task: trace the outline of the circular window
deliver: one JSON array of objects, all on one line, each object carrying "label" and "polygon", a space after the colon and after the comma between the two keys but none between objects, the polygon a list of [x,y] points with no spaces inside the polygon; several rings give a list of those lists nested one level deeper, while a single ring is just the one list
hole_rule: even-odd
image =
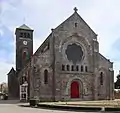
[{"label": "circular window", "polygon": [[78,45],[74,43],[72,45],[68,45],[66,51],[65,52],[69,61],[72,61],[73,63],[80,62],[82,60],[83,54],[82,48]]}]

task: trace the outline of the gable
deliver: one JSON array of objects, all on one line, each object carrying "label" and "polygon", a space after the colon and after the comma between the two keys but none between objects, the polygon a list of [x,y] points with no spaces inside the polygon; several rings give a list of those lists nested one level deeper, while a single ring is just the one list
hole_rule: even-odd
[{"label": "gable", "polygon": [[62,31],[60,32],[65,31],[67,33],[69,31],[71,31],[73,33],[77,32],[81,33],[82,36],[87,37],[96,37],[97,35],[90,27],[82,18],[77,12],[74,12],[73,14],[62,23],[57,27],[56,26],[55,31]]},{"label": "gable", "polygon": [[[70,30],[73,36],[73,33],[76,33],[75,25],[76,23],[78,27],[79,27],[77,31],[81,33],[81,35],[84,35],[84,37],[92,37],[92,38],[97,36],[97,35],[89,26],[82,18],[79,14],[75,11],[73,14],[62,23],[53,30],[56,32],[60,32],[61,34],[62,35],[61,31],[62,33],[62,31],[65,32],[69,31],[70,33]],[[52,35],[52,33],[51,33],[40,46],[34,54],[35,55],[39,54],[40,52],[44,51],[44,49],[48,43],[49,41],[50,43],[50,39]],[[58,34],[59,36],[59,33]]]},{"label": "gable", "polygon": [[15,71],[13,67],[12,67],[8,74],[6,75],[14,75],[16,71]]}]

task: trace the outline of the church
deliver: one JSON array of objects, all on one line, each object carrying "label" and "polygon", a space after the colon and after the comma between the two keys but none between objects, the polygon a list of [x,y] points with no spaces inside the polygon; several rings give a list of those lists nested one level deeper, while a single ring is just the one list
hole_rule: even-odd
[{"label": "church", "polygon": [[[24,24],[18,28],[16,28],[16,71],[12,68],[8,74],[9,95],[14,96],[21,98],[23,97],[27,97],[27,99],[32,99],[36,98],[42,101],[56,101],[79,100],[107,100],[114,99],[114,77],[113,62],[112,62],[99,53],[99,43],[97,39],[97,35],[81,17],[78,13],[76,8],[74,8],[74,13],[62,23],[54,29],[52,29],[49,35],[33,55],[33,34],[34,30],[33,30]],[[20,86],[25,86],[27,93],[23,94]]]}]

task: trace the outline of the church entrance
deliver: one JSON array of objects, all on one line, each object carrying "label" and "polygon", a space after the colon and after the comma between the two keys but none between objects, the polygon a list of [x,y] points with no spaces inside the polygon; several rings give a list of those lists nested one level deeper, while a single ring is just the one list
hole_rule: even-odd
[{"label": "church entrance", "polygon": [[79,92],[79,83],[77,81],[73,81],[71,84],[71,98],[79,98],[80,97]]}]

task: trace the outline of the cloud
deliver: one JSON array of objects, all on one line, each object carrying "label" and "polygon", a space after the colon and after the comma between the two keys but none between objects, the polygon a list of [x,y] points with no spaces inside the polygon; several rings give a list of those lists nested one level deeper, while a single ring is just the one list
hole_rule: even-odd
[{"label": "cloud", "polygon": [[[105,55],[107,55],[107,52],[115,40],[119,37],[119,33],[118,28],[120,26],[119,22],[120,24],[120,16],[118,15],[119,13],[119,6],[120,2],[119,0],[113,1],[115,0],[105,0],[107,1],[102,0],[98,1],[92,0],[92,4],[90,8],[91,9],[86,9],[85,13],[83,10],[82,14],[84,18],[85,16],[85,19],[93,30],[95,30],[95,31],[98,35],[98,39],[100,43],[100,52],[104,54]],[[109,44],[108,42],[109,39]]]},{"label": "cloud", "polygon": [[[73,9],[76,5],[78,8],[78,12],[81,16],[88,24],[98,35],[98,38],[100,46],[100,52],[105,56],[109,58],[114,62],[114,66],[115,70],[119,70],[120,66],[118,62],[120,62],[119,57],[119,48],[115,46],[119,45],[118,43],[120,35],[119,31],[120,25],[120,18],[119,14],[120,6],[119,8],[120,1],[118,0],[98,0],[100,1],[92,0],[70,0],[50,0],[52,1],[44,0],[34,0],[36,1],[30,0],[0,0],[0,39],[2,39],[0,45],[1,50],[0,55],[0,61],[4,61],[1,59],[5,59],[5,55],[9,53],[10,57],[6,57],[10,60],[5,60],[3,63],[10,65],[14,65],[12,64],[15,63],[15,51],[15,38],[14,31],[15,33],[15,28],[18,27],[24,23],[26,23],[26,24],[34,29],[34,53],[36,50],[47,36],[48,36],[51,31],[51,28],[55,28],[56,27],[73,13]],[[6,75],[5,71],[2,71],[2,75]],[[24,21],[24,17],[25,19],[27,21]],[[6,46],[4,43],[6,43],[7,42]]]}]

